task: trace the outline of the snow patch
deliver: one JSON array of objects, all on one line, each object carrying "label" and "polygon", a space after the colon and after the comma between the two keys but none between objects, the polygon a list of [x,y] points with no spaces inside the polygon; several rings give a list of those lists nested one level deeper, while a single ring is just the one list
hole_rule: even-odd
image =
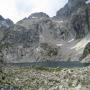
[{"label": "snow patch", "polygon": [[73,49],[74,49],[78,51],[79,50],[85,47],[88,43],[89,41],[90,43],[90,34],[88,35],[78,43],[73,47],[70,48]]},{"label": "snow patch", "polygon": [[58,47],[64,45],[62,44],[56,44]]},{"label": "snow patch", "polygon": [[90,0],[87,0],[86,3],[86,4],[90,3]]},{"label": "snow patch", "polygon": [[81,89],[81,85],[79,84],[76,88],[75,86],[75,90],[80,90]]},{"label": "snow patch", "polygon": [[60,21],[58,22],[63,23],[65,21]]},{"label": "snow patch", "polygon": [[40,41],[44,41],[45,39],[43,35],[38,36],[40,37]]},{"label": "snow patch", "polygon": [[34,18],[38,18],[36,17],[31,17]]},{"label": "snow patch", "polygon": [[72,39],[68,41],[69,43],[75,40],[73,39]]},{"label": "snow patch", "polygon": [[41,48],[39,47],[35,49],[37,50],[35,51],[40,52],[41,50]]}]

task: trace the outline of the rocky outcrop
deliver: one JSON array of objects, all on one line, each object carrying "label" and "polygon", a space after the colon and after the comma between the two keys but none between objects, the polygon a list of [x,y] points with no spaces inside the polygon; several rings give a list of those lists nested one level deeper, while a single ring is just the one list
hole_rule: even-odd
[{"label": "rocky outcrop", "polygon": [[67,4],[61,9],[57,12],[56,17],[57,18],[59,18],[61,20],[67,20],[68,22],[69,24],[70,22],[70,26],[71,28],[70,29],[74,30],[76,34],[76,39],[84,37],[87,33],[88,31],[88,29],[86,17],[87,17],[86,14],[87,7],[86,2],[86,0],[69,0]]},{"label": "rocky outcrop", "polygon": [[0,14],[0,42],[2,39],[2,42],[5,36],[6,38],[6,34],[7,32],[10,28],[11,27],[14,25],[13,21],[12,21],[9,19],[4,19]]},{"label": "rocky outcrop", "polygon": [[80,8],[84,6],[85,6],[85,1],[87,0],[69,0],[67,4],[61,9],[57,12],[56,17],[59,18],[66,18],[67,20],[67,17],[72,17],[70,16]]},{"label": "rocky outcrop", "polygon": [[80,60],[81,60],[87,57],[90,53],[90,41],[86,46],[81,57],[80,56]]},{"label": "rocky outcrop", "polygon": [[84,12],[81,8],[80,12],[78,9],[79,13],[78,11],[77,13],[72,15],[71,17],[70,26],[71,24],[71,29],[73,29],[76,33],[76,39],[79,39],[85,37],[85,34],[86,36],[88,32],[89,32],[87,23],[86,19],[86,15],[85,10]]},{"label": "rocky outcrop", "polygon": [[9,28],[9,27],[13,25],[13,21],[12,21],[9,19],[4,19],[0,14],[0,28],[3,27]]}]

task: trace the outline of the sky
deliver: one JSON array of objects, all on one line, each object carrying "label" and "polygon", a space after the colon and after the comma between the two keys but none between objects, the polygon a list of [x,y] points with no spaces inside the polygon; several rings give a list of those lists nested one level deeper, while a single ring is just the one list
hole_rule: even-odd
[{"label": "sky", "polygon": [[0,0],[0,15],[1,15],[5,18],[9,18],[15,22],[16,22],[26,17],[27,17],[32,13],[38,12],[42,12],[46,13],[51,17],[56,15],[56,12],[66,4],[68,0]]}]

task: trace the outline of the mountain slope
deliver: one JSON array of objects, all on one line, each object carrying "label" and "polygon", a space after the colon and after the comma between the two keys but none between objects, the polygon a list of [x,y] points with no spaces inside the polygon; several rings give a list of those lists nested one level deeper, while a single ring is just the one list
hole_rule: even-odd
[{"label": "mountain slope", "polygon": [[[3,58],[5,62],[19,62],[17,63],[24,62],[34,62],[39,61],[54,60],[58,60],[62,61],[73,60],[78,61],[81,56],[83,52],[85,46],[89,41],[90,40],[89,38],[88,22],[86,18],[86,13],[87,7],[86,0],[69,0],[67,4],[61,9],[58,11],[56,16],[52,18],[50,17],[46,14],[42,12],[38,13],[34,13],[29,16],[28,18],[23,18],[25,19],[21,20],[15,24],[10,20],[8,19],[4,19],[1,15],[0,18],[0,41],[1,39],[0,46],[0,50],[3,54]],[[89,4],[88,5],[89,7]]]}]

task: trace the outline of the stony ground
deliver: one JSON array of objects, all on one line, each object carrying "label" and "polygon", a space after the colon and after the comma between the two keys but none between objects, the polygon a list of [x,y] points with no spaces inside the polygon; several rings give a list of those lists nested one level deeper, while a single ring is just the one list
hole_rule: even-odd
[{"label": "stony ground", "polygon": [[19,89],[20,90],[90,90],[90,67],[80,68],[74,68],[70,69],[64,68],[65,69],[57,68],[52,68],[36,67],[31,68],[27,67],[21,67],[23,68],[17,67],[6,67],[8,68],[3,68],[3,72],[0,72],[0,87],[7,87],[9,86],[14,87],[18,87]]}]

